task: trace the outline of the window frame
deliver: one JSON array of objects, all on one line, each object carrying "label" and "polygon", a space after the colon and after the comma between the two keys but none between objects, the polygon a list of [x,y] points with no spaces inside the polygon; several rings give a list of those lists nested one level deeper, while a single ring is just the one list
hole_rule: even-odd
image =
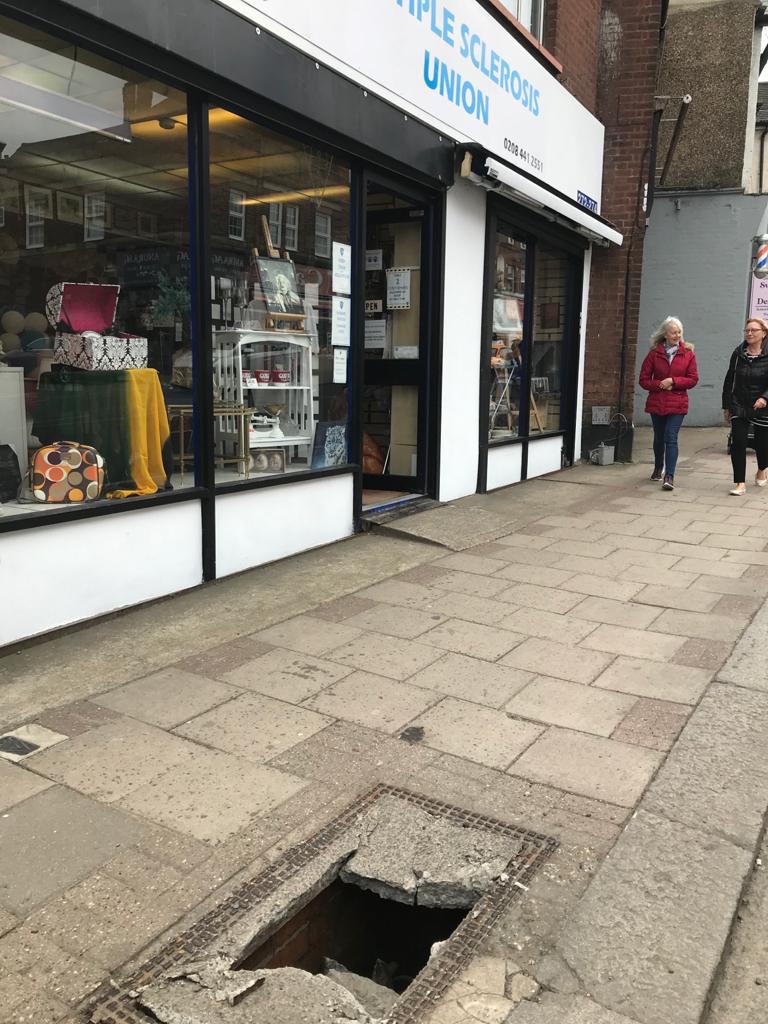
[{"label": "window frame", "polygon": [[[527,479],[528,446],[540,440],[559,436],[563,438],[564,457],[571,463],[574,457],[576,400],[580,351],[580,322],[584,255],[590,244],[586,240],[501,197],[489,196],[486,219],[485,266],[481,331],[479,441],[478,493],[486,493],[488,452],[492,449],[513,445],[523,445],[521,480]],[[505,232],[526,243],[526,271],[522,352],[525,372],[521,387],[518,436],[490,439],[490,376],[488,372],[492,350],[493,304],[495,290],[496,234]],[[562,360],[562,376],[560,424],[558,430],[530,433],[530,375],[534,310],[536,251],[539,243],[559,249],[569,258],[569,265]]]},{"label": "window frame", "polygon": [[[285,206],[283,221],[283,248],[287,251],[297,251],[299,247],[299,223],[300,213],[299,206],[295,204],[289,204]],[[291,240],[289,243],[289,230]],[[289,212],[292,216],[289,218]],[[293,223],[289,222],[293,219]]]},{"label": "window frame", "polygon": [[[332,255],[332,214],[316,211],[315,216],[314,235],[315,239],[314,244],[314,253],[318,258],[325,259],[330,259]],[[323,232],[318,232],[318,222],[322,217],[327,224],[327,233]],[[320,240],[324,242],[323,251],[320,251],[319,244]]]},{"label": "window frame", "polygon": [[[245,201],[247,197],[246,192],[242,190],[229,188],[228,193],[228,238],[237,241],[245,241],[246,215]],[[239,227],[233,233],[233,224],[239,223]]]}]

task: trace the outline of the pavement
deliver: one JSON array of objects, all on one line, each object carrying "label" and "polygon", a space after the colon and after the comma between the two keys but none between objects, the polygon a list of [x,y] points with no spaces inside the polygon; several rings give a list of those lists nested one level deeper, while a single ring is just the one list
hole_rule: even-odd
[{"label": "pavement", "polygon": [[686,429],[674,494],[649,483],[649,434],[638,430],[634,465],[584,466],[401,520],[387,528],[21,647],[0,657],[0,731],[31,740],[38,748],[17,764],[0,759],[0,1023],[39,1024],[77,1017],[104,980],[128,977],[149,953],[294,844],[310,836],[378,781],[557,837],[560,847],[524,896],[500,920],[477,961],[432,1018],[434,1024],[507,1021],[517,1024],[736,1024],[768,1018],[768,981],[763,964],[768,895],[760,861],[768,793],[768,574],[768,494],[751,487],[745,499],[730,498],[724,430]]}]

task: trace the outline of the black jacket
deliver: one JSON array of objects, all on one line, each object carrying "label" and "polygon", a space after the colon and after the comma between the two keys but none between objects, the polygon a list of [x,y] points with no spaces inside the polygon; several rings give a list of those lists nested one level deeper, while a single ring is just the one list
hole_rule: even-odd
[{"label": "black jacket", "polygon": [[723,386],[722,407],[733,415],[756,422],[768,424],[768,408],[759,411],[753,408],[755,401],[759,398],[764,398],[768,403],[768,346],[756,357],[750,360],[745,356],[746,344],[742,342],[732,353]]}]

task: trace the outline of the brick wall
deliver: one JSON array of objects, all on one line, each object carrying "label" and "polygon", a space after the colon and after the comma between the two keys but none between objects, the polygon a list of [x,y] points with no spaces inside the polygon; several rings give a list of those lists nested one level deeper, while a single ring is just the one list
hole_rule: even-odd
[{"label": "brick wall", "polygon": [[[584,442],[589,447],[596,433],[591,429],[591,405],[607,405],[631,418],[645,220],[642,208],[643,186],[648,177],[649,149],[659,55],[661,0],[554,0],[548,7],[545,44],[565,66],[563,82],[605,124],[605,148],[601,214],[617,226],[625,238],[623,247],[594,247],[586,332],[586,358],[584,392]],[[618,395],[626,302],[625,377],[621,401]]]}]

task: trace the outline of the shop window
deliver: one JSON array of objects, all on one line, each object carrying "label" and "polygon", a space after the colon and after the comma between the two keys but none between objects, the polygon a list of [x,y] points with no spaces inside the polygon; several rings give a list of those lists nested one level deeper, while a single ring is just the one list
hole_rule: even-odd
[{"label": "shop window", "polygon": [[[351,319],[349,280],[332,258],[335,242],[349,246],[350,167],[332,155],[292,140],[220,108],[208,112],[211,163],[210,234],[211,319],[214,374],[214,434],[217,483],[224,484],[341,465],[348,461],[348,359]],[[244,239],[223,236],[217,211],[228,204],[232,188],[240,191],[246,215]],[[318,224],[327,229],[318,247]]]},{"label": "shop window", "polygon": [[331,216],[327,214],[315,213],[315,255],[326,259],[331,256],[332,236],[332,223]]},{"label": "shop window", "polygon": [[[0,517],[59,509],[83,502],[149,496],[194,483],[191,444],[192,372],[188,272],[187,115],[185,94],[69,43],[0,17],[0,196],[5,214],[0,229],[0,444],[12,446],[23,482],[18,496],[0,504]],[[182,408],[183,428],[172,410]]]},{"label": "shop window", "polygon": [[531,404],[528,429],[531,434],[561,430],[562,381],[564,336],[568,295],[569,261],[561,252],[540,244],[536,246],[533,306],[533,329],[531,351]]},{"label": "shop window", "polygon": [[564,429],[562,414],[570,323],[569,306],[573,299],[572,290],[574,257],[532,235],[518,236],[501,224],[496,232],[492,267],[493,281],[489,359],[489,441],[494,442],[558,432]]},{"label": "shop window", "polygon": [[519,434],[521,383],[525,375],[523,342],[527,249],[525,242],[503,233],[497,233],[495,251],[490,380],[489,440],[516,438]]}]

